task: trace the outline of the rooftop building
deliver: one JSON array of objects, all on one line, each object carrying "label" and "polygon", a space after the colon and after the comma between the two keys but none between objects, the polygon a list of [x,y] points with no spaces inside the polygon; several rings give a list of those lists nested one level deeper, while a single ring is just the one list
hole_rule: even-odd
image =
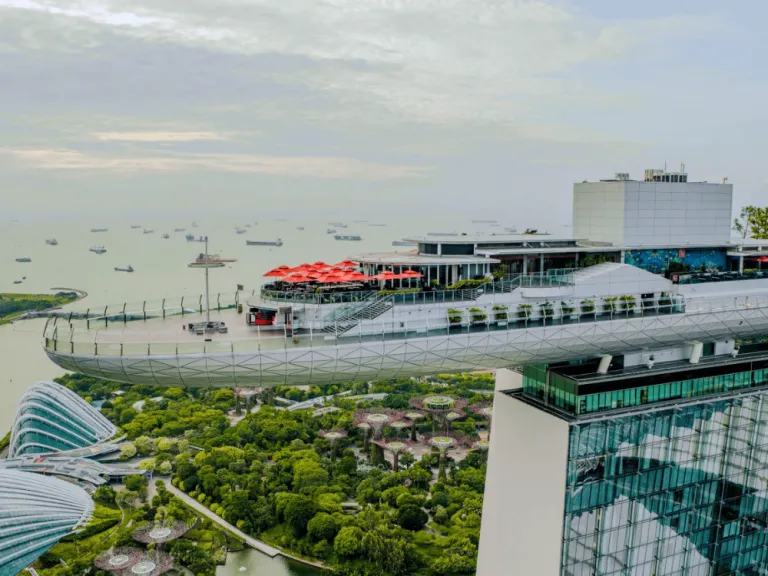
[{"label": "rooftop building", "polygon": [[37,559],[64,536],[89,520],[93,508],[92,500],[84,490],[73,484],[54,478],[10,470],[0,470],[0,576],[14,576]]},{"label": "rooftop building", "polygon": [[9,456],[14,457],[25,455],[75,451],[98,444],[114,436],[117,432],[116,428],[95,408],[64,386],[51,382],[40,382],[30,387],[21,399],[12,428]]}]

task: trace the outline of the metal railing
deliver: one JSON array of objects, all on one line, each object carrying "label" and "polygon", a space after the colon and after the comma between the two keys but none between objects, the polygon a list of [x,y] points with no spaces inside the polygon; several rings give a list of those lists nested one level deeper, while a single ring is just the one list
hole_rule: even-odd
[{"label": "metal railing", "polygon": [[[452,323],[449,318],[452,313],[448,310],[446,318],[423,318],[411,321],[369,320],[361,323],[337,337],[324,331],[325,325],[306,324],[298,334],[285,327],[281,330],[263,330],[256,326],[250,337],[239,339],[220,339],[223,335],[213,335],[209,341],[152,341],[151,332],[147,332],[147,340],[139,342],[109,341],[116,331],[108,328],[85,328],[85,322],[67,322],[57,318],[48,321],[44,329],[43,344],[48,351],[69,354],[117,356],[168,356],[194,354],[231,354],[286,349],[320,347],[367,342],[381,342],[414,338],[469,335],[479,333],[620,320],[635,320],[653,316],[686,314],[693,315],[740,311],[753,311],[764,319],[768,305],[768,296],[756,296],[718,299],[706,302],[698,301],[688,302],[681,296],[652,306],[643,304],[630,309],[612,308],[613,302],[606,310],[606,301],[592,311],[587,311],[582,308],[564,313],[562,306],[553,306],[553,313],[543,312],[539,302],[537,314],[520,314],[520,310],[494,310],[489,305],[479,314],[466,312],[460,322]],[[745,331],[750,325],[744,322]],[[499,316],[505,312],[507,317]]]}]

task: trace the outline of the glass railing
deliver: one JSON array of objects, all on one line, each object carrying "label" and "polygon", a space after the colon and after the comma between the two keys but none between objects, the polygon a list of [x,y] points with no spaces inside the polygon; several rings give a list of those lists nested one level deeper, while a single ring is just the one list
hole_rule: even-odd
[{"label": "glass railing", "polygon": [[768,278],[768,270],[748,270],[743,273],[733,272],[697,273],[686,273],[672,274],[671,277],[672,282],[678,284],[693,284],[731,281]]},{"label": "glass railing", "polygon": [[149,332],[132,334],[131,338],[146,337],[144,342],[106,341],[121,337],[121,332],[114,328],[96,327],[86,328],[86,322],[49,321],[46,326],[43,342],[47,350],[67,354],[117,356],[167,356],[201,354],[228,354],[298,348],[325,347],[331,345],[339,345],[444,336],[464,336],[481,333],[633,319],[683,313],[690,315],[735,311],[753,310],[763,317],[768,306],[768,296],[725,299],[705,302],[686,302],[682,295],[665,299],[641,301],[634,306],[629,299],[623,303],[610,300],[590,305],[569,306],[557,305],[510,309],[493,309],[492,305],[481,309],[448,309],[445,316],[404,321],[365,320],[345,330],[344,326],[305,324],[298,330],[264,330],[257,326],[250,331],[248,337],[237,339],[229,338],[223,334],[212,335],[207,341],[159,341]]}]

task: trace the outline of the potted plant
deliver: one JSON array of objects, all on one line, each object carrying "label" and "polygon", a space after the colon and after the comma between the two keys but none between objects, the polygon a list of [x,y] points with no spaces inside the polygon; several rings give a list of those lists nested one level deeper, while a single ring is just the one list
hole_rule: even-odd
[{"label": "potted plant", "polygon": [[553,316],[554,312],[551,302],[547,301],[540,304],[540,309],[541,317],[547,319],[545,318],[550,318]]},{"label": "potted plant", "polygon": [[603,300],[603,311],[612,313],[617,311],[618,303],[617,305],[618,297],[604,297]]},{"label": "potted plant", "polygon": [[448,308],[448,319],[450,325],[457,325],[462,323],[463,310],[452,308]]},{"label": "potted plant", "polygon": [[631,295],[624,295],[619,298],[620,302],[621,300],[622,309],[628,313],[628,314],[633,312],[636,306],[636,300],[635,296]]},{"label": "potted plant", "polygon": [[469,309],[471,321],[474,324],[483,323],[487,320],[487,315],[481,308],[473,307]]},{"label": "potted plant", "polygon": [[582,314],[589,315],[594,314],[595,310],[595,305],[594,300],[590,299],[586,299],[581,301],[581,310]]},{"label": "potted plant", "polygon": [[517,314],[519,318],[523,319],[527,319],[531,317],[532,313],[532,304],[519,304]]},{"label": "potted plant", "polygon": [[496,321],[504,321],[508,320],[508,307],[503,305],[495,305],[491,308],[494,312],[494,317]]}]

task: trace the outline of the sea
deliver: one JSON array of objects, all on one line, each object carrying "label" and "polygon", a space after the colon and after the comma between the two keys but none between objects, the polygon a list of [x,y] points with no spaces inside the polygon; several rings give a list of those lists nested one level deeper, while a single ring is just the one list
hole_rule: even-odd
[{"label": "sea", "polygon": [[[187,267],[204,249],[204,244],[185,240],[186,233],[209,237],[208,253],[238,260],[223,268],[210,270],[210,289],[212,305],[220,294],[222,301],[231,301],[239,284],[248,295],[265,283],[264,273],[279,265],[295,266],[320,260],[331,264],[360,253],[410,251],[413,247],[392,247],[392,241],[433,232],[503,233],[503,226],[512,226],[513,222],[501,222],[497,225],[474,223],[464,214],[426,214],[402,212],[360,216],[352,214],[310,218],[283,217],[257,218],[233,217],[169,219],[100,219],[94,218],[51,221],[0,221],[0,292],[47,293],[55,289],[76,289],[88,293],[86,298],[69,306],[73,309],[99,311],[127,308],[140,309],[144,301],[149,309],[163,299],[195,301],[205,292],[204,271]],[[36,319],[0,326],[0,436],[9,430],[20,398],[31,383],[56,377],[63,373],[43,352],[39,341],[46,320]],[[305,576],[318,573],[313,569],[289,563],[280,558],[271,559],[251,549],[231,555],[226,566],[218,568],[217,576],[233,576],[237,573],[258,573],[267,576]],[[327,228],[336,228],[338,234],[362,236],[360,241],[336,241]],[[278,240],[284,243],[279,247],[245,245],[247,240]],[[106,248],[104,255],[88,251],[95,244]],[[115,271],[115,267],[130,266],[135,270],[131,273]],[[30,263],[16,263],[18,257],[31,257]],[[345,222],[346,228],[331,226],[331,222]],[[58,240],[57,246],[46,245],[45,239]],[[106,232],[91,232],[91,228],[107,228]],[[237,234],[237,227],[247,231]]]}]

